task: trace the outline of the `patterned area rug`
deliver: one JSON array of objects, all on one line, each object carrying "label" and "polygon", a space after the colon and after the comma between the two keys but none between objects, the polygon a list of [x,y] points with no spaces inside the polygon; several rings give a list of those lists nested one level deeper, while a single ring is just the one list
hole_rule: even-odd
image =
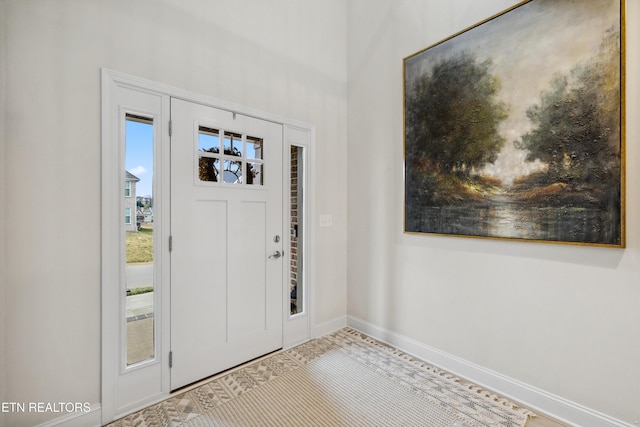
[{"label": "patterned area rug", "polygon": [[492,394],[479,389],[404,353],[351,329],[347,328],[332,334],[312,341],[252,363],[109,425],[113,427],[183,426],[188,427],[223,426],[228,427],[253,426],[295,427],[314,426],[402,426],[469,427],[494,426],[522,427],[532,413]]}]

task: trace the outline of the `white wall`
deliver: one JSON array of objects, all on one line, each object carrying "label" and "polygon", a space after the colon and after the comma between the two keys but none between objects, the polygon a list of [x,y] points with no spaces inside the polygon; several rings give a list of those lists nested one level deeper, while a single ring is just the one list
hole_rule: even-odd
[{"label": "white wall", "polygon": [[[333,191],[346,185],[346,3],[340,0],[306,1],[293,0],[247,1],[206,0],[138,0],[86,1],[6,0],[4,15],[6,32],[6,70],[7,86],[6,137],[7,221],[7,263],[6,318],[7,401],[100,402],[100,70],[101,66],[316,125],[317,180],[316,211],[333,215],[333,227],[320,229],[317,236],[317,323],[324,323],[346,316],[346,191]],[[8,415],[9,425],[33,425],[57,415]]]},{"label": "white wall", "polygon": [[[5,255],[6,251],[5,236],[5,211],[4,206],[6,205],[5,192],[5,144],[4,140],[5,118],[5,73],[6,59],[5,55],[4,8],[4,2],[0,0],[0,402],[6,401],[5,397],[6,391],[6,379],[5,375],[6,371],[5,354],[6,343],[5,342],[5,315],[6,311],[5,302],[5,276],[6,268]],[[4,413],[0,412],[0,426],[4,425]]]},{"label": "white wall", "polygon": [[[403,234],[403,172],[402,59],[517,3],[513,0],[462,0],[431,2],[420,0],[349,0],[348,122],[349,126],[348,211],[348,311],[350,315],[626,422],[640,421],[640,251],[640,145],[639,110],[640,38],[637,25],[628,25],[627,88],[627,249],[615,249]],[[627,22],[640,23],[640,3],[629,1]]]}]

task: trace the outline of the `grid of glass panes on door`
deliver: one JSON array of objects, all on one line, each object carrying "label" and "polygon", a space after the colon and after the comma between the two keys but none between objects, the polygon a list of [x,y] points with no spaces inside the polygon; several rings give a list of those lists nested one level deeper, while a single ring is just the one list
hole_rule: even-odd
[{"label": "grid of glass panes on door", "polygon": [[211,182],[247,185],[264,185],[263,139],[256,137],[208,127],[199,126],[198,141],[198,172],[199,180],[203,182]]}]

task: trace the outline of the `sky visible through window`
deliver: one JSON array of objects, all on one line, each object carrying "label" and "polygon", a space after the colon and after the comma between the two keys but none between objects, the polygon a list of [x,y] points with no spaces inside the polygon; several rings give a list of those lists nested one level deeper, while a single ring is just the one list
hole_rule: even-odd
[{"label": "sky visible through window", "polygon": [[141,180],[136,185],[136,196],[152,196],[153,166],[153,125],[131,120],[126,120],[126,155],[125,166],[127,170]]}]

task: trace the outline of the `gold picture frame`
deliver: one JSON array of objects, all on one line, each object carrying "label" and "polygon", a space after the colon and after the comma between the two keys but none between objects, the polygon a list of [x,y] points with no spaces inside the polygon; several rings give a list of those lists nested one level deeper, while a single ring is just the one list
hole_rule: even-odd
[{"label": "gold picture frame", "polygon": [[625,0],[583,0],[572,2],[545,0],[528,0],[408,57],[403,60],[405,185],[404,218],[405,232],[613,247],[625,247],[625,66]]}]

